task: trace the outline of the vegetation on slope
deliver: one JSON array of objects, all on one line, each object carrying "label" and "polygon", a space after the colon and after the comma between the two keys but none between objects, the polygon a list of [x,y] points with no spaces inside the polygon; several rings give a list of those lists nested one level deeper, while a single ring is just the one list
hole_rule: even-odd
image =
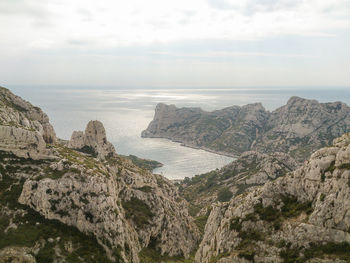
[{"label": "vegetation on slope", "polygon": [[25,246],[31,248],[38,248],[37,253],[34,253],[35,258],[38,263],[46,263],[53,262],[54,258],[60,258],[68,262],[111,262],[108,258],[104,250],[98,243],[94,236],[85,234],[74,227],[68,226],[56,220],[48,220],[33,210],[17,202],[22,190],[24,178],[20,178],[24,171],[27,176],[35,175],[40,169],[44,169],[48,163],[41,161],[36,161],[29,159],[19,158],[9,153],[0,151],[0,160],[1,158],[0,168],[0,249],[10,246]]},{"label": "vegetation on slope", "polygon": [[139,167],[147,170],[152,171],[156,168],[164,166],[163,165],[163,164],[157,161],[153,160],[140,158],[134,155],[130,155],[126,156],[125,155],[121,155],[121,157],[123,157],[132,161],[135,165]]}]

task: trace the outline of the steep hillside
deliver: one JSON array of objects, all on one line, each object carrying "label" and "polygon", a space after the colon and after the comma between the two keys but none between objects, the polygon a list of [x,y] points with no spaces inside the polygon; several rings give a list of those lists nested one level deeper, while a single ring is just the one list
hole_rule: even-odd
[{"label": "steep hillside", "polygon": [[142,132],[142,137],[161,137],[184,143],[186,145],[219,152],[231,155],[238,155],[246,151],[253,150],[264,153],[284,152],[289,154],[297,160],[301,162],[308,158],[312,152],[331,143],[333,139],[350,130],[350,108],[345,104],[340,102],[328,103],[320,103],[314,100],[309,100],[296,97],[291,97],[285,106],[279,108],[272,112],[266,111],[260,103],[252,104],[241,107],[235,106],[212,112],[206,112],[197,108],[177,108],[173,105],[158,104],[155,110],[155,117],[146,130]]},{"label": "steep hillside", "polygon": [[260,186],[268,182],[284,175],[296,169],[298,165],[291,157],[283,153],[275,153],[270,155],[258,153],[254,151],[250,151],[244,153],[236,160],[220,169],[215,170],[205,174],[197,175],[191,178],[186,178],[179,184],[180,194],[184,196],[186,200],[190,202],[194,216],[198,210],[209,205],[217,201],[225,202],[230,200],[232,197],[248,191],[250,188]]},{"label": "steep hillside", "polygon": [[45,113],[39,108],[34,106],[28,102],[13,94],[7,88],[0,87],[0,150],[8,151],[12,152],[21,157],[29,157],[33,159],[44,158],[51,154],[49,152],[46,148],[46,143],[56,143],[56,136],[53,128],[49,122],[49,119]]},{"label": "steep hillside", "polygon": [[349,262],[350,258],[350,134],[346,134],[335,140],[333,146],[317,150],[303,166],[295,171],[244,194],[238,196],[225,203],[218,203],[213,206],[205,228],[204,237],[196,254],[195,261],[199,263],[218,262]]},{"label": "steep hillside", "polygon": [[198,108],[177,108],[173,105],[166,105],[161,103],[156,106],[154,118],[146,130],[142,132],[142,137],[158,137],[165,138],[184,143],[185,145],[223,152],[230,154],[237,154],[245,151],[249,149],[258,134],[263,131],[265,124],[269,116],[269,112],[264,109],[260,103],[247,105],[242,107],[235,106],[212,112],[206,112]]},{"label": "steep hillside", "polygon": [[1,87],[0,94],[3,102],[0,106],[1,119],[0,130],[5,132],[0,133],[0,261],[11,262],[18,260],[26,262],[146,262],[155,255],[159,259],[180,260],[188,257],[198,245],[199,233],[196,226],[187,211],[187,203],[178,195],[177,188],[167,179],[159,175],[154,175],[147,170],[137,167],[130,161],[118,156],[113,147],[108,141],[102,123],[95,121],[89,123],[84,133],[75,132],[68,143],[60,144],[54,135],[54,131],[45,114],[39,109],[24,101]]}]

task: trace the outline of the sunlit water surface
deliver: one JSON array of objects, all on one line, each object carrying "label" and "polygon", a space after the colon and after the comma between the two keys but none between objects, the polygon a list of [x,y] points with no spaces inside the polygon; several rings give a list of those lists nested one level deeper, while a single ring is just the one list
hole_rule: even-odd
[{"label": "sunlit water surface", "polygon": [[262,102],[264,107],[269,110],[273,110],[286,103],[289,97],[295,95],[324,102],[329,101],[343,101],[350,105],[350,89],[316,90],[301,89],[279,90],[257,89],[132,89],[97,87],[93,88],[60,86],[52,87],[8,86],[12,91],[42,108],[49,116],[58,136],[64,139],[69,139],[73,130],[84,130],[88,121],[96,119],[102,121],[106,129],[108,138],[115,146],[118,153],[125,155],[133,154],[143,158],[154,159],[164,164],[162,168],[157,168],[154,172],[162,174],[171,179],[179,179],[189,177],[221,167],[233,160],[232,158],[182,146],[176,143],[163,139],[144,139],[140,137],[141,131],[146,129],[153,117],[156,104],[160,102],[174,104],[179,107],[187,106],[194,107],[200,107],[206,110],[214,110],[234,105],[243,105],[256,102]]}]

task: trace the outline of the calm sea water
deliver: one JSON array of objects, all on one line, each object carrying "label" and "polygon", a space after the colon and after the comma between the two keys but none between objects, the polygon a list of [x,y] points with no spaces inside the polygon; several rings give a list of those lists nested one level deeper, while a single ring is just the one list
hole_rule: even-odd
[{"label": "calm sea water", "polygon": [[140,157],[152,159],[162,162],[164,166],[153,171],[162,174],[171,179],[177,179],[189,177],[221,167],[233,160],[232,158],[181,146],[180,144],[163,139],[144,139],[140,137],[141,131],[145,129],[153,118],[155,105],[160,102],[181,106],[201,107],[205,110],[214,110],[234,105],[242,105],[261,101],[266,109],[273,110],[285,104],[290,96],[298,96],[311,99],[316,99],[322,102],[337,101],[342,101],[350,105],[350,89],[321,89],[317,90],[299,89],[226,89],[154,89],[150,88],[138,89],[91,87],[52,87],[8,86],[12,91],[40,107],[48,114],[58,136],[64,139],[69,139],[73,130],[84,130],[88,121],[97,119],[103,122],[107,132],[107,137],[115,146],[118,153],[126,155],[133,154]]}]

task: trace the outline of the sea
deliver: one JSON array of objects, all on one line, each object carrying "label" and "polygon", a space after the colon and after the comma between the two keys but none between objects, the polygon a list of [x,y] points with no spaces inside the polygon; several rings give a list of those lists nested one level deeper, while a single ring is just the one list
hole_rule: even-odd
[{"label": "sea", "polygon": [[216,110],[235,105],[241,106],[250,103],[261,102],[266,109],[271,111],[285,104],[292,95],[310,99],[315,99],[321,102],[341,101],[350,105],[350,87],[320,88],[313,87],[295,88],[271,88],[267,87],[241,88],[143,88],[64,86],[33,86],[15,85],[17,86],[6,86],[15,93],[33,104],[42,108],[48,115],[55,129],[57,136],[63,139],[69,139],[74,130],[84,130],[89,120],[99,120],[103,122],[107,133],[108,140],[113,143],[118,153],[124,155],[135,155],[139,157],[160,161],[164,166],[154,170],[154,173],[161,174],[170,179],[181,179],[203,173],[220,168],[234,160],[234,158],[196,149],[185,147],[180,144],[165,139],[149,138],[141,138],[141,133],[153,118],[155,106],[160,103],[174,104],[178,107],[200,107],[204,110],[209,111]]}]

